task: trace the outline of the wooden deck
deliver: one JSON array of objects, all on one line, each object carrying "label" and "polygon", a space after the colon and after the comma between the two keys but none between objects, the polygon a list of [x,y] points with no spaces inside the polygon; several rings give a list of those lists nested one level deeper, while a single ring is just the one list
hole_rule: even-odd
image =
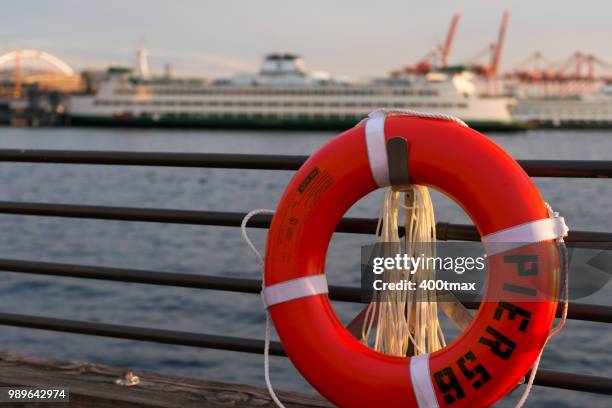
[{"label": "wooden deck", "polygon": [[[275,406],[265,389],[246,385],[225,383],[138,371],[133,371],[140,379],[140,384],[130,387],[118,385],[114,382],[123,375],[127,370],[88,363],[78,363],[46,358],[39,358],[13,353],[0,353],[0,386],[59,386],[68,387],[70,392],[70,403],[1,403],[2,407],[17,407],[66,408],[70,407],[115,408],[133,407],[138,408],[180,407],[184,408],[199,407],[225,408],[232,407],[255,407],[262,408]],[[285,406],[295,408],[318,407],[332,407],[327,401],[318,396],[278,390],[277,394]]]}]

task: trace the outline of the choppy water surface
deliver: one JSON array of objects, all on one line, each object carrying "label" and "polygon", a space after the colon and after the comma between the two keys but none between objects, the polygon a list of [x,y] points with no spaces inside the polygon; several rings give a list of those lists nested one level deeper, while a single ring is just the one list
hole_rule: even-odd
[{"label": "choppy water surface", "polygon": [[[261,273],[243,243],[238,229],[232,228],[0,215],[0,257],[254,278]],[[229,211],[245,211],[255,208],[273,208],[293,172],[76,165],[0,163],[0,200]],[[4,272],[0,283],[1,311],[255,338],[263,338],[264,317],[258,296],[230,293],[19,274]],[[0,327],[5,350],[264,386],[262,356],[67,334],[18,328]],[[334,135],[326,132],[257,132],[96,129],[16,129],[0,127],[0,148],[120,150],[139,151],[308,154]],[[612,377],[612,336],[609,325],[570,321],[564,331],[550,342],[541,364],[543,368]],[[533,131],[512,135],[490,135],[517,159],[612,159],[612,131]],[[536,179],[546,200],[562,213],[573,229],[612,231],[612,181],[577,179]],[[359,284],[359,245],[371,242],[371,237],[336,233],[330,249],[327,270],[331,284]],[[532,392],[528,406],[565,407],[609,407],[610,399],[591,394],[537,387]],[[272,358],[273,383],[279,388],[312,391],[286,358]],[[458,207],[440,195],[434,195],[438,221],[469,222]],[[379,191],[365,198],[351,210],[351,215],[376,217],[380,198]],[[347,321],[359,306],[335,303],[336,311]],[[609,290],[585,301],[612,304]],[[263,249],[265,231],[251,230],[256,244]],[[498,405],[513,406],[517,393]]]}]

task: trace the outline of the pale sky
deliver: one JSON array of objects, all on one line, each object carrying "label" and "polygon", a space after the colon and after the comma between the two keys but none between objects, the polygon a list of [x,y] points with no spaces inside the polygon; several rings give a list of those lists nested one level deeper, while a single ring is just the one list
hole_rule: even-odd
[{"label": "pale sky", "polygon": [[335,75],[357,78],[380,75],[416,61],[436,44],[443,41],[453,12],[462,13],[450,62],[466,62],[496,38],[503,10],[512,12],[502,62],[502,69],[511,69],[538,50],[553,61],[560,61],[576,51],[591,52],[608,61],[612,61],[612,2],[603,0],[561,1],[514,0],[510,1],[479,0],[453,1],[432,0],[406,1],[260,0],[256,1],[212,0],[47,0],[3,0],[0,30],[0,53],[16,47],[40,49],[55,54],[74,68],[103,68],[112,63],[132,64],[136,48],[143,45],[151,51],[150,62],[153,70],[160,72],[165,62],[170,62],[175,73],[202,76],[217,76],[255,70],[265,53],[290,51],[302,55],[309,69],[328,71]]}]

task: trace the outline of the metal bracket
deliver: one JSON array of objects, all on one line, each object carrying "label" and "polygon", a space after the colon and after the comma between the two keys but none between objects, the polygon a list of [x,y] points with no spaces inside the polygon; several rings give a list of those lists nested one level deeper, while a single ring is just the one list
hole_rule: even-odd
[{"label": "metal bracket", "polygon": [[409,173],[409,162],[408,157],[409,147],[407,142],[404,138],[398,137],[391,137],[386,143],[389,177],[390,183],[394,191],[404,191],[410,188],[411,184]]}]

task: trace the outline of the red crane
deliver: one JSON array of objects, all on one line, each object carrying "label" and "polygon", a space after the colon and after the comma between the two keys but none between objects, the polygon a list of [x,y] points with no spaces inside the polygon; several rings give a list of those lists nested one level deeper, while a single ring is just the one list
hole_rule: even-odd
[{"label": "red crane", "polygon": [[412,74],[423,75],[432,71],[436,66],[441,67],[447,67],[448,59],[461,14],[459,13],[454,14],[446,36],[446,40],[444,44],[437,45],[421,58],[415,64],[403,67],[402,69],[390,72],[392,77],[398,77],[404,74]]},{"label": "red crane", "polygon": [[450,24],[449,29],[447,33],[446,40],[443,46],[440,51],[440,67],[446,67],[447,65],[448,59],[454,38],[461,15],[460,13],[456,13],[453,17]]},{"label": "red crane", "polygon": [[489,69],[489,75],[497,75],[498,71],[499,64],[501,59],[501,55],[505,39],[510,13],[506,11],[503,15],[497,42],[494,51]]},{"label": "red crane", "polygon": [[478,74],[487,77],[497,76],[500,62],[507,29],[510,12],[504,12],[498,36],[497,42],[489,45],[479,53],[471,60],[473,61],[482,57],[487,51],[490,55],[489,63],[472,63],[472,69]]}]

